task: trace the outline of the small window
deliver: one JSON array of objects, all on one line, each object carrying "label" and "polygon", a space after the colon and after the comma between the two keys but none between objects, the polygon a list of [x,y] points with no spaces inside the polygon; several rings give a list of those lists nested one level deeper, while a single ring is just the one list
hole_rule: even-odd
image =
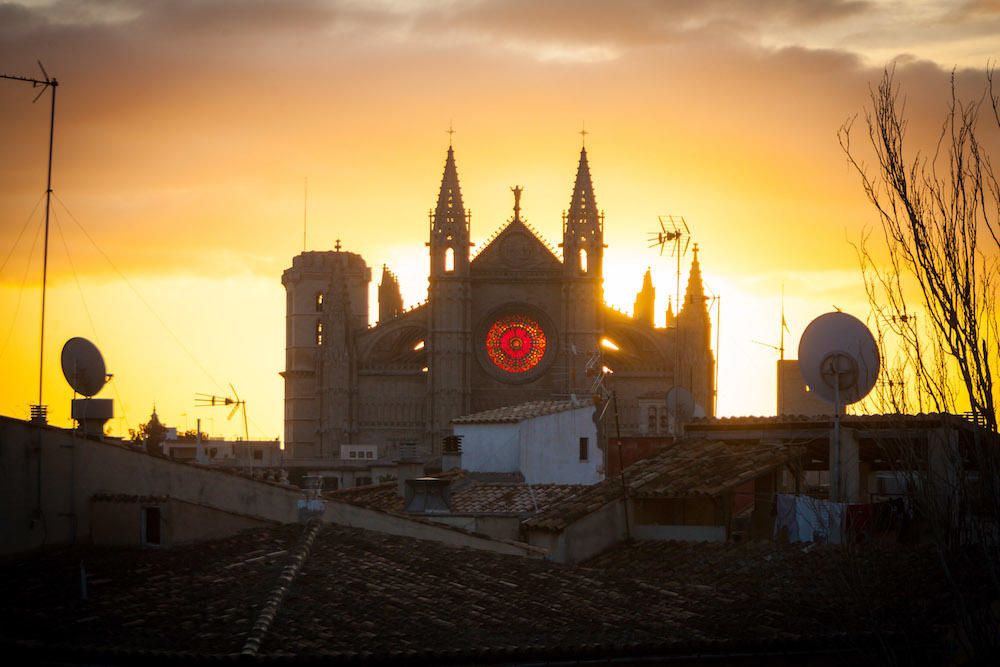
[{"label": "small window", "polygon": [[349,458],[354,459],[356,459],[358,454],[357,451],[350,451],[349,456]]},{"label": "small window", "polygon": [[321,321],[317,321],[316,325],[315,334],[315,340],[317,346],[322,346],[323,342],[323,324]]},{"label": "small window", "polygon": [[647,414],[647,426],[648,432],[652,433],[657,430],[657,411],[655,407],[649,406]]},{"label": "small window", "polygon": [[455,267],[455,256],[454,249],[450,247],[446,249],[444,259],[444,268],[445,272],[453,272]]},{"label": "small window", "polygon": [[366,458],[371,459],[375,458],[374,457],[374,452],[370,451],[367,451],[366,454]]},{"label": "small window", "polygon": [[315,299],[315,312],[323,312],[323,307],[324,297],[323,293],[317,293]]},{"label": "small window", "polygon": [[588,272],[588,257],[586,249],[580,249],[579,254],[579,266],[580,272],[584,274]]},{"label": "small window", "polygon": [[586,437],[580,437],[579,440],[579,461],[587,461],[589,457],[589,439]]},{"label": "small window", "polygon": [[144,507],[142,522],[143,544],[157,546],[161,545],[161,512],[160,507]]},{"label": "small window", "polygon": [[660,412],[660,430],[665,432],[669,430],[668,419],[668,415],[666,409],[662,409]]}]

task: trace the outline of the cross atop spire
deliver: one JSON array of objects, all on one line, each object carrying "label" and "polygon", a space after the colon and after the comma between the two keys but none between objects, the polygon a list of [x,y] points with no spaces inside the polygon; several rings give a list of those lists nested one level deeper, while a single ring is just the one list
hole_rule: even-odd
[{"label": "cross atop spire", "polygon": [[579,133],[581,136],[581,144],[584,149],[585,147],[585,138],[588,133],[585,128],[585,121],[582,125],[581,130]]},{"label": "cross atop spire", "polygon": [[452,146],[452,142],[453,134],[456,132],[454,131],[452,122],[450,120],[449,125],[449,129],[445,132],[450,135],[449,136],[449,148],[453,147]]}]

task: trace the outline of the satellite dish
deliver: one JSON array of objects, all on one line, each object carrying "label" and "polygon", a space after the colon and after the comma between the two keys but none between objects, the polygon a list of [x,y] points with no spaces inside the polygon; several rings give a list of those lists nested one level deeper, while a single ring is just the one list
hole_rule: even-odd
[{"label": "satellite dish", "polygon": [[840,407],[861,400],[873,389],[880,370],[880,354],[874,337],[865,325],[855,317],[843,312],[830,312],[817,317],[807,326],[800,340],[798,354],[802,376],[809,388],[821,398]]},{"label": "satellite dish", "polygon": [[61,354],[61,366],[65,378],[70,385],[77,393],[89,398],[99,393],[107,381],[106,368],[102,355],[96,346],[88,340],[80,337],[75,337],[68,340],[63,347]]},{"label": "satellite dish", "polygon": [[704,417],[705,413],[703,408],[695,402],[693,395],[686,388],[674,386],[667,393],[665,399],[667,411],[672,420],[673,428],[676,431],[680,425],[685,423],[696,417]]}]

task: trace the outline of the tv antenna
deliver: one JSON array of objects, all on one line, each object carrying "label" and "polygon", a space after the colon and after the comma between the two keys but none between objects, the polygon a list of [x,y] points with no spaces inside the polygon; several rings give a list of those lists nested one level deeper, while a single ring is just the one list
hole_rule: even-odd
[{"label": "tv antenna", "polygon": [[752,340],[753,343],[770,348],[779,352],[779,359],[784,361],[785,345],[785,332],[790,333],[785,317],[784,300],[784,289],[782,285],[781,312],[781,323],[779,331],[779,345],[775,345],[757,340]]},{"label": "tv antenna", "polygon": [[233,406],[227,417],[227,421],[232,419],[242,408],[244,428],[245,440],[249,444],[248,423],[246,409],[246,401],[239,398],[238,394],[232,384],[230,385],[234,398],[218,396],[210,394],[200,393],[196,394],[196,407],[210,407]]},{"label": "tv antenna", "polygon": [[46,295],[47,289],[47,268],[50,208],[52,189],[52,168],[56,90],[59,84],[55,77],[50,77],[40,61],[37,61],[44,79],[4,74],[0,73],[0,79],[4,79],[31,83],[33,88],[42,87],[32,102],[36,102],[44,94],[46,90],[51,89],[51,99],[49,133],[44,235],[42,288],[41,295],[41,314],[39,356],[38,403],[30,408],[32,421],[42,424],[47,423],[47,408],[42,402],[44,351]]},{"label": "tv antenna", "polygon": [[659,247],[659,253],[662,257],[665,248],[670,247],[670,256],[676,257],[676,306],[679,312],[681,306],[680,293],[681,259],[687,252],[691,239],[690,230],[683,216],[661,215],[658,219],[660,230],[649,234],[650,248]]},{"label": "tv antenna", "polygon": [[843,502],[845,498],[841,459],[840,414],[844,406],[861,400],[872,390],[880,372],[880,354],[874,337],[862,322],[849,314],[837,311],[824,314],[811,321],[801,336],[798,351],[801,373],[808,386],[822,399],[834,404],[834,430],[833,451],[830,456],[831,501]]}]

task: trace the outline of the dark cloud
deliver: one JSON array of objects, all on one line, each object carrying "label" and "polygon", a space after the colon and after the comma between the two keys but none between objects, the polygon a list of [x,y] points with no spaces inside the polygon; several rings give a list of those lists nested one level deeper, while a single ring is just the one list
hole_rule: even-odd
[{"label": "dark cloud", "polygon": [[755,0],[685,0],[667,3],[656,0],[625,0],[611,4],[597,0],[563,0],[541,3],[530,0],[490,0],[485,2],[457,5],[426,11],[418,17],[422,30],[469,30],[503,39],[550,39],[573,44],[602,44],[623,47],[669,42],[690,31],[714,25],[753,31],[762,26],[812,26],[864,13],[870,3],[857,0]]}]

